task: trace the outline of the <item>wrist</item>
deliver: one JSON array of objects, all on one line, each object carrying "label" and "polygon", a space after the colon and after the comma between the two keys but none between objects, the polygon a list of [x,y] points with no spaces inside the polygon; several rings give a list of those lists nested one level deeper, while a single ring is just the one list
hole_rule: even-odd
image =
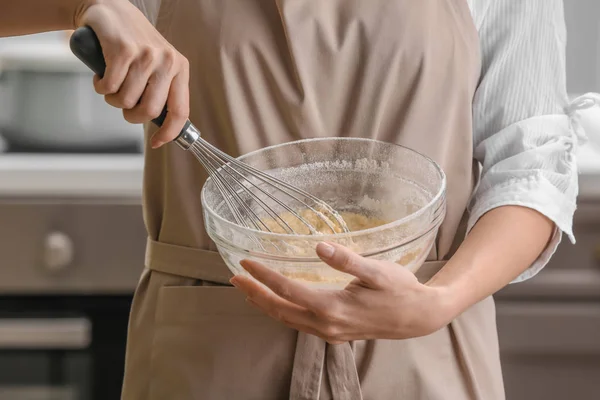
[{"label": "wrist", "polygon": [[434,293],[435,302],[435,306],[439,311],[439,317],[442,321],[442,326],[447,324],[453,320],[468,308],[473,301],[472,296],[476,290],[473,289],[478,285],[464,272],[464,267],[470,267],[470,260],[463,258],[457,259],[452,257],[441,270],[424,284]]},{"label": "wrist", "polygon": [[451,258],[441,270],[428,281],[425,285],[433,290],[436,294],[437,307],[439,308],[441,317],[445,320],[445,324],[449,323],[477,302],[489,295],[482,291],[483,282],[479,281],[469,273],[475,263],[472,259],[465,257],[458,257]]},{"label": "wrist", "polygon": [[86,0],[57,0],[53,2],[47,2],[54,7],[54,14],[51,18],[55,27],[54,29],[61,30],[76,29],[75,19],[80,10],[88,7],[84,4],[89,2]]},{"label": "wrist", "polygon": [[79,28],[85,24],[84,20],[84,16],[87,10],[94,5],[102,3],[102,0],[74,0],[76,1],[71,0],[74,6],[70,11],[71,11],[70,23],[73,29]]},{"label": "wrist", "polygon": [[428,282],[426,285],[431,294],[430,295],[431,300],[429,309],[431,309],[433,314],[432,318],[434,322],[434,330],[441,328],[449,323],[460,314],[458,304],[453,289],[450,285],[430,285]]}]

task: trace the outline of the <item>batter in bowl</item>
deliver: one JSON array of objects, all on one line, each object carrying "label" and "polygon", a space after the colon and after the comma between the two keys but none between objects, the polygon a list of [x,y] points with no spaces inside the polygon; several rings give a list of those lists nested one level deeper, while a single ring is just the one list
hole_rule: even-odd
[{"label": "batter in bowl", "polygon": [[[339,212],[341,217],[351,232],[359,231],[377,227],[392,222],[380,218],[352,212]],[[331,228],[322,217],[327,218],[323,213],[320,217],[315,211],[308,209],[303,209],[297,213],[319,233],[323,234],[342,233],[342,228],[337,222],[330,218],[335,231],[333,233]],[[303,223],[300,219],[290,212],[279,213],[279,218],[285,221],[294,232],[299,235],[309,235],[311,232],[307,225]],[[271,217],[260,219],[268,228],[271,232],[279,234],[284,234],[288,233],[281,222]]]},{"label": "batter in bowl", "polygon": [[[317,271],[300,269],[291,270],[288,268],[282,268],[277,271],[291,279],[316,283],[348,283],[354,278],[343,273],[325,274]],[[377,227],[391,222],[380,218],[352,212],[339,212],[340,217],[342,218],[350,232],[354,232]],[[320,216],[312,210],[308,209],[303,209],[297,213],[319,233],[317,234],[333,234],[332,229],[321,217],[328,218],[324,215]],[[296,216],[289,212],[280,213],[278,217],[285,221],[294,232],[299,235],[307,235],[311,234],[309,228]],[[287,234],[281,221],[271,217],[260,219],[273,233],[282,234]],[[296,246],[292,245],[290,241],[286,241],[285,246],[279,247],[287,250],[290,253],[296,255],[306,249],[300,249]],[[336,233],[342,233],[342,228],[337,222],[332,220],[332,225]],[[345,244],[354,248],[352,241]]]}]

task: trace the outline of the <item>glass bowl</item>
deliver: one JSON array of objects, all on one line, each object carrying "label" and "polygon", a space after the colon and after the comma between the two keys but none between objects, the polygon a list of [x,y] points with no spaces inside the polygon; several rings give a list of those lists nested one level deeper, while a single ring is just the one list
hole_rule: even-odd
[{"label": "glass bowl", "polygon": [[338,211],[344,211],[381,219],[388,223],[373,228],[346,233],[309,235],[296,235],[265,232],[238,225],[227,205],[227,200],[219,191],[214,179],[209,178],[202,189],[201,197],[206,229],[232,274],[248,275],[239,264],[242,259],[255,260],[284,275],[313,287],[326,288],[344,288],[354,277],[331,268],[317,257],[315,247],[321,241],[339,243],[368,258],[393,262],[416,273],[432,248],[439,227],[445,217],[446,201],[446,178],[440,167],[432,160],[411,149],[397,145],[364,138],[325,138],[301,140],[269,147],[245,155],[237,159],[300,188],[325,201]]}]

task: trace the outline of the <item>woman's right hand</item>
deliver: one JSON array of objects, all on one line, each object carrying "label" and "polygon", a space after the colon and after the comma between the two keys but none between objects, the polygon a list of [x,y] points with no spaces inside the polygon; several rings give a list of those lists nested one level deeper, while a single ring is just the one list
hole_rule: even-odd
[{"label": "woman's right hand", "polygon": [[189,65],[187,59],[168,43],[137,8],[127,0],[85,0],[76,12],[74,19],[76,27],[87,25],[94,30],[101,44],[106,64],[106,70],[103,78],[94,77],[95,90],[104,96],[107,103],[122,110],[126,120],[132,123],[144,123],[159,116],[165,104],[169,111],[163,125],[151,138],[151,147],[156,148],[176,138],[185,124],[189,114]]}]

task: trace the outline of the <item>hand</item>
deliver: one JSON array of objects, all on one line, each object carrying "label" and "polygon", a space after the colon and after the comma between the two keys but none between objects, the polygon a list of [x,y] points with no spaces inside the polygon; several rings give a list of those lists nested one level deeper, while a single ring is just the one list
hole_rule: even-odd
[{"label": "hand", "polygon": [[162,127],[154,135],[151,140],[152,147],[156,148],[176,138],[189,116],[189,62],[167,42],[138,9],[126,0],[85,0],[75,14],[75,23],[77,27],[88,25],[94,30],[102,46],[107,67],[103,78],[95,77],[94,82],[95,90],[104,96],[107,103],[118,108],[122,108],[125,119],[132,123],[143,123],[159,116],[165,104],[169,111]]},{"label": "hand", "polygon": [[354,340],[375,339],[402,339],[427,335],[443,327],[451,318],[444,305],[444,288],[435,288],[419,283],[415,275],[397,264],[366,259],[339,245],[322,243],[317,246],[317,253],[322,260],[332,267],[357,277],[343,290],[316,290],[287,278],[256,262],[245,260],[240,264],[256,279],[272,290],[266,289],[251,278],[239,275],[232,278],[231,283],[248,295],[247,301],[270,316],[292,328],[318,336],[333,344]]}]

